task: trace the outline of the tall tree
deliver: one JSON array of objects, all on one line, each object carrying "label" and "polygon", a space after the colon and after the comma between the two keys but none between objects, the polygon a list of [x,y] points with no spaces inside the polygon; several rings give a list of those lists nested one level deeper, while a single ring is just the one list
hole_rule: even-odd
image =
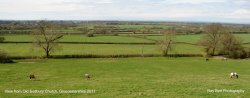
[{"label": "tall tree", "polygon": [[205,48],[207,53],[207,54],[214,55],[215,55],[215,53],[218,49],[220,45],[221,36],[225,31],[225,29],[223,25],[221,24],[214,24],[216,23],[205,26],[204,31],[205,29],[206,34],[204,35],[202,40],[201,43],[201,44],[207,48]]},{"label": "tall tree", "polygon": [[241,43],[240,40],[239,40],[231,33],[227,32],[223,34],[221,40],[221,46],[222,44],[221,51],[219,51],[223,54],[229,54],[230,52],[231,51],[232,51],[235,46]]},{"label": "tall tree", "polygon": [[171,51],[173,48],[175,38],[176,30],[174,29],[170,29],[168,30],[163,31],[164,37],[164,38],[160,43],[161,49],[163,53],[164,56],[167,56],[170,50]]},{"label": "tall tree", "polygon": [[55,50],[55,46],[57,45],[57,41],[61,38],[63,37],[63,35],[58,33],[57,33],[55,29],[58,27],[57,25],[52,23],[48,21],[42,20],[37,23],[37,27],[35,31],[34,29],[34,35],[35,37],[34,44],[39,47],[43,49],[45,54],[45,57],[50,57],[50,55],[51,51]]}]

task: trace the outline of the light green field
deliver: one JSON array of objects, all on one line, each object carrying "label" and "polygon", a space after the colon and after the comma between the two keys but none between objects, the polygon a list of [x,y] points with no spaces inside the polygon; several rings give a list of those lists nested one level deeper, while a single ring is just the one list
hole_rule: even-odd
[{"label": "light green field", "polygon": [[[66,42],[112,42],[129,43],[146,42],[155,42],[153,41],[152,41],[144,39],[131,37],[125,36],[101,36],[91,37],[87,37],[84,35],[66,35],[59,41]],[[181,42],[194,43],[194,44],[201,40],[202,35],[176,35],[176,42]],[[8,41],[23,42],[31,41],[33,40],[33,36],[31,35],[1,35],[4,36],[6,40],[4,41]],[[238,36],[245,42],[250,42],[250,34],[235,34]],[[157,40],[161,40],[165,37],[163,36],[147,36],[147,38]]]},{"label": "light green field", "polygon": [[[60,44],[58,48],[56,49],[60,51],[58,51],[52,52],[52,55],[69,55],[76,54],[74,55],[81,54],[79,55],[86,54],[98,54],[102,55],[121,54],[143,54],[141,53],[148,54],[161,54],[161,49],[160,51],[159,45],[140,45],[120,44],[122,45],[114,44]],[[105,36],[87,37],[83,35],[65,35],[61,41],[70,42],[112,42],[127,43],[154,42],[149,40],[139,38],[135,38],[126,36]],[[0,48],[4,50],[11,56],[39,56],[43,55],[43,53],[41,49],[36,48],[31,44],[0,44]],[[199,46],[192,45],[186,44],[176,44],[174,47],[173,51],[171,51],[171,53],[180,54],[202,54],[205,52],[204,51],[203,47]],[[202,35],[177,35],[176,38],[176,42],[181,42],[194,43],[194,44],[198,42]],[[29,35],[5,35],[6,41],[32,41],[33,36]],[[250,34],[237,34],[237,36],[239,36],[243,38],[244,42],[250,42]],[[163,36],[147,36],[147,38],[158,40],[162,40]],[[248,47],[250,45],[244,45]]]},{"label": "light green field", "polygon": [[17,35],[13,34],[10,34],[6,35],[0,35],[2,36],[6,39],[3,41],[8,41],[21,42],[26,42],[31,41],[35,38],[31,35]]},{"label": "light green field", "polygon": [[[248,83],[250,80],[250,73],[249,69],[250,60],[230,60],[226,61],[218,60],[211,60],[207,62],[202,58],[170,58],[156,57],[154,58],[133,58],[119,59],[115,58],[97,59],[67,59],[17,60],[18,63],[10,64],[0,64],[0,97],[2,98],[22,97],[27,98],[34,97],[57,98],[62,97],[85,98],[83,97],[92,98],[110,98],[114,97],[123,98],[131,98],[135,97],[148,98],[156,97],[161,98],[171,97],[198,98],[240,98],[250,96],[250,84]],[[56,51],[52,52],[52,55],[80,55],[89,54],[104,55],[127,54],[162,54],[159,45],[142,45],[120,44],[59,44]],[[154,42],[152,41],[143,39],[124,36],[108,36],[86,37],[83,35],[65,35],[61,41],[68,42],[117,42],[124,43],[147,42]],[[0,48],[6,51],[11,56],[40,56],[44,55],[42,50],[30,44],[0,44]],[[58,90],[62,89],[65,90],[96,90],[96,92],[92,94],[10,94],[4,93],[4,90],[12,90],[14,89],[21,90],[25,89],[40,90]],[[203,48],[204,47],[186,44],[176,44],[173,51],[169,52],[175,54],[204,54]],[[202,35],[176,35],[176,41],[178,42],[197,43]],[[15,41],[17,42],[32,41],[32,36],[28,35],[5,35],[6,41]],[[224,92],[220,93],[210,93],[206,91],[209,89],[214,89],[245,90],[245,93],[228,93]],[[240,75],[240,79],[229,79],[229,73],[235,71]],[[250,34],[238,34],[237,36],[244,38],[244,42],[249,42]],[[33,71],[37,77],[37,81],[29,80],[27,76]],[[91,80],[82,79],[85,72],[94,76]],[[162,40],[163,36],[147,36],[147,38],[158,40]]]},{"label": "light green field", "polygon": [[[175,41],[178,42],[183,42],[196,44],[200,39],[202,36],[203,35],[176,35],[176,37]],[[158,40],[163,40],[164,38],[164,36],[148,36],[147,38]],[[249,36],[250,38],[250,35]]]},{"label": "light green field", "polygon": [[[131,98],[135,97],[146,98],[169,98],[173,97],[196,98],[247,98],[250,94],[249,92],[250,88],[249,80],[250,82],[250,60],[230,60],[226,61],[216,60],[211,60],[207,62],[202,58],[129,58],[125,59],[70,59],[28,60],[17,61],[20,63],[8,64],[0,64],[0,94],[1,98],[17,98],[21,97],[26,98],[34,97],[53,98],[65,97],[78,98],[114,98],[112,97],[121,98]],[[14,90],[12,89],[21,90],[25,89],[32,90],[46,90],[44,89],[53,90],[85,90],[87,89],[96,90],[96,92],[92,94],[12,94],[4,93],[4,90]],[[225,92],[217,93],[208,93],[207,89],[245,90],[245,93],[229,93]],[[229,79],[229,72],[236,71],[240,75],[240,79]],[[27,76],[33,71],[37,77],[37,80],[29,80]],[[84,79],[83,76],[86,73],[92,74],[93,78],[89,80]]]},{"label": "light green field", "polygon": [[[80,54],[78,55],[85,54],[97,54],[102,55],[121,54],[142,54],[142,50],[144,54],[161,54],[161,50],[159,45],[140,45],[118,44],[59,44],[56,48],[57,50],[53,52],[52,51],[52,55],[65,55]],[[31,44],[0,44],[1,49],[5,50],[10,56],[39,56],[43,55],[43,51],[39,48],[38,48]],[[174,46],[174,50],[170,52],[172,53],[189,54],[201,54],[203,53],[203,49],[202,47],[184,44],[178,44]]]},{"label": "light green field", "polygon": [[137,38],[125,36],[99,36],[91,37],[87,37],[84,35],[67,35],[63,37],[60,41],[71,42],[112,42],[116,43],[114,42],[119,43],[132,43],[147,42],[151,42],[153,41]]},{"label": "light green field", "polygon": [[[151,42],[153,41],[143,39],[130,37],[124,36],[99,36],[91,37],[87,37],[84,35],[64,35],[64,37],[59,41],[66,42],[109,42],[126,43],[131,43],[135,42],[133,43],[140,42]],[[34,38],[32,35],[4,35],[5,39],[5,41],[23,42],[29,42],[35,39]]]},{"label": "light green field", "polygon": [[[199,35],[176,35],[176,40],[174,41],[179,42],[181,42],[194,43],[194,44],[198,43],[201,39],[203,35],[201,34],[197,34]],[[250,34],[234,34],[237,36],[242,39],[243,42],[250,42]],[[147,38],[158,40],[160,40],[164,39],[164,36],[148,36]]]},{"label": "light green field", "polygon": [[250,34],[235,34],[243,40],[243,42],[250,42]]}]

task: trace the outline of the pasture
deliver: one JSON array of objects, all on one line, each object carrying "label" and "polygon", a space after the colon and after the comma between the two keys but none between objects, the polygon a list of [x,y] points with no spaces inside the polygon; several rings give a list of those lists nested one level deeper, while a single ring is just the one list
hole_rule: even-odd
[{"label": "pasture", "polygon": [[[149,58],[139,57],[137,58],[119,58],[73,59],[37,59],[15,60],[17,63],[9,64],[0,64],[0,96],[4,98],[7,97],[43,97],[47,98],[72,97],[80,98],[84,97],[103,98],[117,97],[126,98],[137,97],[146,98],[159,97],[157,98],[168,97],[180,97],[197,98],[201,97],[210,98],[223,97],[230,98],[250,96],[249,90],[250,72],[248,71],[250,62],[250,59],[240,60],[233,60],[223,61],[219,59],[211,59],[210,61],[206,62],[204,58],[194,58],[196,57],[184,58],[151,57]],[[100,35],[93,37],[87,37],[83,34],[79,35],[69,34],[63,37],[59,42],[72,42],[74,43],[59,43],[55,50],[50,55],[83,55],[90,54],[97,55],[142,54],[162,55],[159,44],[143,44],[146,43],[155,43],[164,39],[164,36],[144,36],[147,38],[136,37],[125,35],[114,36]],[[43,56],[44,52],[40,48],[36,47],[31,43],[33,40],[33,35],[5,34],[4,36],[6,42],[14,42],[12,43],[1,43],[0,48],[7,52],[9,56]],[[203,34],[193,34],[191,35],[176,35],[176,39],[175,41],[180,43],[175,44],[170,54],[204,54],[204,47],[197,45]],[[18,93],[12,94],[3,92],[6,90],[14,90],[12,89],[20,90],[20,89],[43,90],[47,89],[50,90],[96,90],[96,92],[91,94],[24,94]],[[244,93],[230,93],[226,92],[216,93],[207,92],[208,89],[244,90]],[[250,34],[237,34],[237,36],[242,37],[244,43],[250,42]],[[238,79],[229,79],[229,74],[232,72],[237,72],[241,78]],[[32,73],[36,74],[37,80],[30,80],[27,76]],[[98,43],[103,42],[103,44],[76,44],[75,42],[91,42]],[[93,77],[89,80],[84,79],[84,74],[88,73]],[[19,42],[31,42],[29,43],[17,43]],[[243,46],[249,47],[249,43]],[[106,43],[114,43],[112,44],[104,44]]]},{"label": "pasture", "polygon": [[[79,55],[86,54],[101,54],[105,55],[120,54],[161,54],[160,46],[158,45],[141,45],[117,44],[119,45],[115,44],[60,44],[57,46],[57,50],[52,52],[52,55],[62,55],[81,54]],[[29,44],[24,44],[21,43],[17,44],[0,44],[0,47],[4,50],[11,56],[40,56],[44,55],[42,50],[40,48],[36,47],[33,46],[35,45]],[[177,53],[182,54],[180,53],[187,54],[193,54],[198,53],[196,54],[201,54],[203,53],[203,49],[201,46],[197,46],[185,44],[178,44],[173,48],[176,49],[170,52],[173,53]]]},{"label": "pasture", "polygon": [[[136,38],[124,36],[102,36],[90,37],[86,37],[86,35],[63,35],[65,36],[61,39],[59,40],[62,42],[108,42],[125,43],[130,43],[135,42],[133,43],[140,42],[153,42],[151,41],[150,41],[143,39]],[[31,35],[4,35],[4,36],[6,40],[4,41],[17,42],[30,42],[34,40],[34,37]]]},{"label": "pasture", "polygon": [[[88,54],[92,54],[96,55],[97,54],[110,55],[115,54],[113,55],[122,54],[154,54],[158,55],[162,53],[160,49],[160,45],[157,44],[149,45],[146,44],[144,46],[143,43],[155,43],[155,41],[149,40],[148,39],[158,40],[158,41],[162,40],[165,36],[146,36],[147,39],[133,37],[125,36],[105,36],[87,37],[84,35],[66,35],[59,41],[62,42],[92,42],[96,43],[100,42],[113,43],[119,43],[117,44],[67,44],[63,43],[59,44],[56,48],[56,51],[52,51],[52,55],[73,55],[80,54],[78,55]],[[204,54],[204,48],[201,46],[196,45],[199,41],[202,36],[203,35],[176,35],[176,42],[181,42],[174,45],[173,49],[174,50],[169,53],[176,54]],[[0,44],[0,47],[4,50],[11,56],[42,56],[43,54],[42,50],[39,48],[34,46],[34,44],[30,43],[3,43],[5,44]],[[30,35],[3,35],[5,38],[7,42],[32,42],[34,38]],[[243,38],[243,42],[246,43],[250,42],[249,37],[250,39],[250,34],[238,34],[236,35]],[[128,44],[130,43],[141,43],[139,44]],[[246,44],[244,46],[248,47],[250,45]],[[127,44],[118,44],[120,43],[129,43]]]},{"label": "pasture", "polygon": [[[116,36],[98,36],[98,35],[94,37],[87,37],[84,35],[64,35],[64,36],[61,40],[60,38],[60,42],[106,42],[123,43],[144,43],[142,42],[148,43],[153,42],[155,41],[140,38],[130,37],[126,35]],[[5,41],[12,42],[28,42],[33,41],[34,37],[31,35],[23,35],[11,34],[8,34],[4,35],[0,35],[4,37],[5,37]],[[202,38],[202,34],[194,34],[192,35],[176,35],[176,42],[181,42],[192,43],[194,44],[198,42]],[[243,39],[241,40],[246,43],[249,42],[250,42],[250,34],[234,34],[237,36]],[[145,37],[151,39],[156,40],[160,40],[164,39],[164,36],[147,36]]]},{"label": "pasture", "polygon": [[[133,97],[150,98],[154,97],[158,98],[167,97],[193,97],[214,98],[218,97],[231,98],[250,96],[249,90],[250,86],[249,82],[250,80],[250,74],[249,67],[250,60],[231,60],[225,61],[213,59],[207,62],[202,58],[166,58],[160,57],[158,58],[134,58],[116,59],[112,58],[106,59],[56,59],[32,60],[17,60],[17,63],[11,64],[0,64],[0,95],[2,98],[15,97],[42,97],[46,98],[65,97],[69,97],[80,98],[84,97],[93,98],[100,98],[120,97],[124,98]],[[18,93],[14,94],[4,93],[5,89],[9,90],[14,89],[25,89],[40,90],[44,89],[53,90],[57,90],[61,89],[66,90],[73,90],[92,89],[97,91],[91,94],[22,94]],[[238,90],[240,89],[245,90],[245,93],[230,93],[226,92],[216,93],[210,93],[206,91],[209,89],[221,89]],[[240,79],[229,79],[229,73],[235,70],[240,75]],[[33,72],[37,75],[37,80],[29,80],[28,75]],[[84,79],[83,77],[86,72],[94,76],[89,80]]]}]

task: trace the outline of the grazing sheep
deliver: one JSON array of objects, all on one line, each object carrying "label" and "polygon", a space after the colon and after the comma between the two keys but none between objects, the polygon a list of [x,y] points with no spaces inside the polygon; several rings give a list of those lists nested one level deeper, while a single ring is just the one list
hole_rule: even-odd
[{"label": "grazing sheep", "polygon": [[36,78],[34,74],[30,74],[29,77],[32,81],[33,78],[35,81]]},{"label": "grazing sheep", "polygon": [[234,77],[238,79],[239,77],[239,75],[235,72],[231,72],[230,74],[230,78],[234,78]]},{"label": "grazing sheep", "polygon": [[90,74],[85,74],[84,76],[87,80],[91,78]]}]

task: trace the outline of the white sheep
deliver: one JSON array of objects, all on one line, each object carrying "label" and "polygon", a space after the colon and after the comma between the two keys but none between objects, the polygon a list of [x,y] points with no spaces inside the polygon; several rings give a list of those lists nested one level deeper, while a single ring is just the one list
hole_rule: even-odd
[{"label": "white sheep", "polygon": [[84,76],[87,80],[91,78],[90,74],[85,74]]},{"label": "white sheep", "polygon": [[238,80],[239,75],[235,72],[231,72],[230,74],[230,78],[232,78],[236,77]]}]

